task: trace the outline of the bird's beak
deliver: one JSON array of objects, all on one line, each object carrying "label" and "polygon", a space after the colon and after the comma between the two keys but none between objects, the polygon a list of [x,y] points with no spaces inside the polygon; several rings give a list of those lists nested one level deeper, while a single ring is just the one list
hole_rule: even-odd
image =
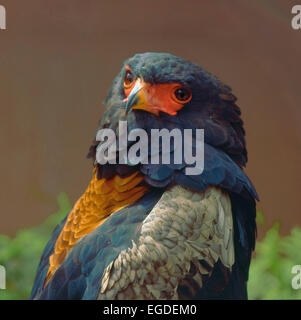
[{"label": "bird's beak", "polygon": [[147,84],[143,82],[139,77],[136,81],[135,85],[131,92],[126,100],[126,113],[127,113],[132,109],[141,109],[154,114],[158,116],[159,112],[158,109],[154,106],[152,104],[149,100],[147,90]]}]

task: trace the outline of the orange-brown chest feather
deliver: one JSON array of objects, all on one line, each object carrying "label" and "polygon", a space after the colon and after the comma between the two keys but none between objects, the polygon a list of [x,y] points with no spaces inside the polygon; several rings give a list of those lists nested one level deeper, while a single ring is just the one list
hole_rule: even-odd
[{"label": "orange-brown chest feather", "polygon": [[135,202],[145,194],[149,188],[143,182],[143,176],[138,171],[127,177],[123,178],[117,175],[108,180],[102,179],[98,180],[95,169],[91,181],[85,192],[75,204],[68,216],[65,225],[60,234],[55,244],[54,251],[49,260],[50,265],[45,280],[44,287],[45,287],[57,269],[63,261],[69,252],[80,238],[94,230],[98,227],[111,215],[122,208]]}]

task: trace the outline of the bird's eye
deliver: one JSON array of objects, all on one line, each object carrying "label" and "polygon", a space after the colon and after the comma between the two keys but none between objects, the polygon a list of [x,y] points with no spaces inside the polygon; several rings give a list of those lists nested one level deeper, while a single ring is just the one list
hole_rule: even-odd
[{"label": "bird's eye", "polygon": [[191,99],[192,95],[190,91],[190,90],[187,89],[182,87],[178,87],[174,90],[173,95],[173,97],[176,102],[185,103],[189,102]]},{"label": "bird's eye", "polygon": [[131,87],[132,84],[134,80],[134,76],[130,70],[127,70],[124,78],[124,87],[127,88]]}]

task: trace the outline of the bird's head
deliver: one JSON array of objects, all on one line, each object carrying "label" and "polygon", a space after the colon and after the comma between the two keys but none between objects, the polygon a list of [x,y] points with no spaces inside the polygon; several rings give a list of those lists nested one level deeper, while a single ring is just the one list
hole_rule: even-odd
[{"label": "bird's head", "polygon": [[[105,102],[108,108],[101,121],[99,128],[110,128],[115,129],[119,120],[126,120],[131,124],[131,128],[137,127],[150,129],[157,128],[204,129],[205,142],[224,151],[240,166],[245,166],[247,159],[247,154],[244,136],[243,122],[240,117],[240,108],[235,104],[236,98],[231,92],[231,88],[223,84],[220,80],[197,65],[185,59],[166,53],[144,53],[135,55],[125,61],[119,73],[113,82]],[[91,148],[93,154],[93,148],[97,146],[97,142]]]}]

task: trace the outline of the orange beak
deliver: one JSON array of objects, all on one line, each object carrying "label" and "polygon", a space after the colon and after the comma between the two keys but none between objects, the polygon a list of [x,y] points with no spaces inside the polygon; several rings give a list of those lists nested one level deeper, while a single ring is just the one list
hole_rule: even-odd
[{"label": "orange beak", "polygon": [[126,112],[128,113],[130,109],[140,109],[155,114],[157,117],[159,114],[159,106],[154,105],[153,97],[151,96],[149,88],[150,88],[150,85],[145,83],[139,78],[136,81],[136,82],[134,87],[127,98],[125,99],[126,103]]}]

